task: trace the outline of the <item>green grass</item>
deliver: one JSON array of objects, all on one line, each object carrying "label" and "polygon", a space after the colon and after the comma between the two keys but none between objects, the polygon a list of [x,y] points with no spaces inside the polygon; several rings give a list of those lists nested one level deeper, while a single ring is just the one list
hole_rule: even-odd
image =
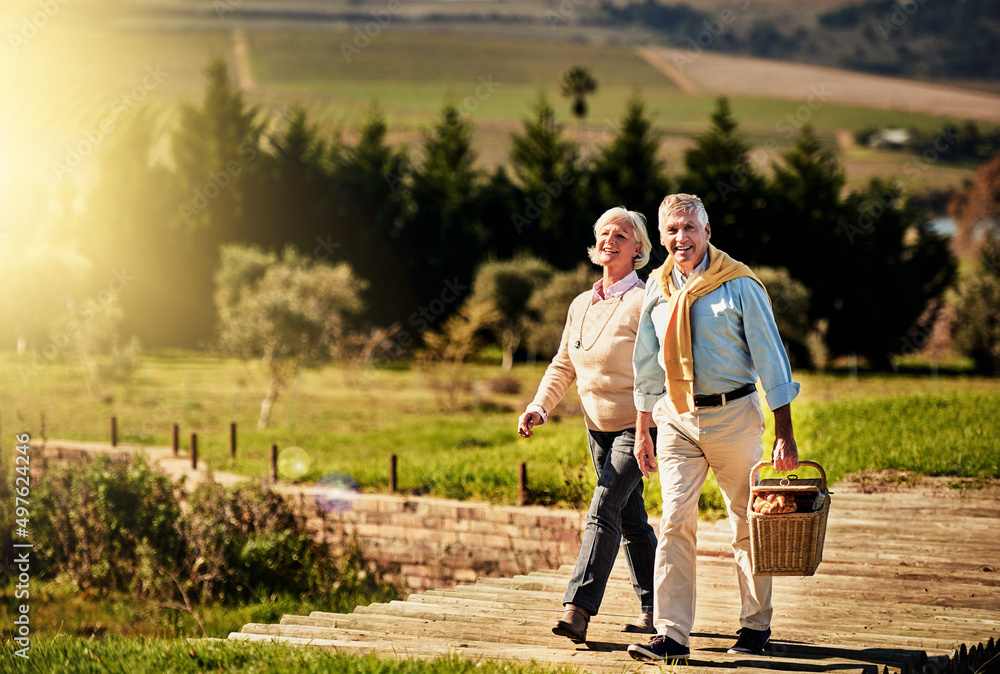
[{"label": "green grass", "polygon": [[942,395],[920,394],[885,398],[845,399],[826,404],[805,406],[799,417],[799,443],[805,447],[807,455],[823,465],[831,481],[836,481],[848,473],[865,469],[878,470],[892,469],[932,476],[980,477],[1000,477],[1000,395],[988,393],[956,392]]},{"label": "green grass", "polygon": [[[203,602],[194,606],[205,627],[203,632],[192,615],[186,611],[162,607],[154,601],[143,599],[125,592],[101,592],[94,590],[80,590],[67,575],[61,575],[51,580],[32,578],[30,588],[31,634],[44,639],[97,636],[157,639],[172,639],[192,637],[225,638],[248,623],[271,624],[278,623],[283,615],[307,615],[315,610],[349,613],[356,607],[372,603],[371,597],[358,596],[338,596],[343,605],[331,606],[328,602],[316,601],[307,593],[300,595],[273,594],[235,603]],[[0,625],[11,626],[24,599],[15,597],[15,585],[0,587]]]},{"label": "green grass", "polygon": [[239,672],[280,672],[336,674],[529,674],[569,673],[575,670],[504,660],[466,659],[456,654],[425,660],[368,654],[352,654],[317,648],[304,648],[275,643],[220,642],[111,637],[90,639],[77,637],[57,636],[32,640],[29,652],[30,660],[22,660],[14,655],[17,646],[5,635],[0,644],[0,671],[83,674],[140,674],[146,672],[161,674],[176,674],[212,671]]},{"label": "green grass", "polygon": [[[541,91],[551,100],[571,139],[577,136],[576,123],[558,89],[562,71],[578,64],[592,70],[600,86],[590,100],[584,142],[595,147],[612,138],[631,92],[641,92],[657,127],[669,137],[663,148],[671,175],[680,171],[680,152],[693,134],[706,130],[715,104],[714,95],[685,96],[669,80],[622,44],[574,42],[561,33],[551,39],[450,32],[385,29],[347,63],[341,45],[354,39],[353,25],[338,24],[336,31],[272,27],[246,31],[254,88],[245,98],[276,119],[292,105],[302,105],[326,135],[342,130],[349,139],[376,100],[390,123],[390,142],[413,143],[436,121],[444,104],[453,103],[469,116],[477,129],[474,142],[485,165],[506,164],[510,132],[519,128]],[[164,159],[179,104],[201,102],[204,85],[203,70],[212,58],[222,55],[233,64],[231,23],[221,22],[196,28],[104,30],[56,24],[30,44],[31,52],[9,87],[17,93],[10,114],[24,148],[21,171],[25,177],[51,172],[49,155],[59,157],[112,114],[117,100],[141,85],[148,67],[168,74],[142,101],[156,122],[156,156]],[[869,126],[906,126],[928,131],[941,127],[942,119],[931,115],[825,104],[808,115],[819,136],[832,143],[837,129],[857,130]],[[802,102],[751,97],[732,97],[733,113],[751,142],[760,145],[772,139],[786,146],[784,119],[799,110]],[[907,157],[859,152],[849,155],[848,174],[898,175]],[[933,165],[912,188],[938,183],[957,184],[971,169]],[[484,90],[481,77],[496,84]]]},{"label": "green grass", "polygon": [[[258,432],[256,422],[267,381],[258,365],[185,353],[148,355],[132,383],[89,392],[80,376],[55,362],[24,381],[18,374],[19,360],[10,354],[0,354],[0,376],[13,384],[0,391],[0,415],[3,437],[26,432],[38,439],[43,416],[47,437],[86,440],[108,439],[110,416],[116,415],[120,442],[169,446],[171,423],[179,424],[182,452],[186,453],[191,432],[199,435],[199,456],[215,469],[261,477],[268,475],[270,446],[302,448],[308,460],[303,472],[282,478],[308,484],[333,471],[349,473],[364,491],[388,491],[390,456],[398,456],[398,488],[407,493],[509,504],[516,503],[519,463],[526,462],[530,493],[535,503],[579,507],[586,503],[595,480],[574,390],[530,440],[516,436],[516,418],[531,399],[545,366],[518,365],[512,373],[521,386],[518,393],[493,393],[489,383],[501,374],[493,363],[465,367],[457,410],[447,411],[441,371],[418,368],[373,368],[358,373],[333,367],[303,372],[293,386],[277,399],[270,428]],[[818,460],[827,468],[832,484],[848,473],[876,468],[893,468],[934,475],[999,477],[1000,469],[1000,380],[956,375],[930,376],[799,372],[802,392],[792,409],[801,458]],[[647,505],[653,512],[660,508],[658,481],[654,477],[647,486]],[[228,427],[232,420],[239,426],[237,459],[229,458]],[[769,418],[763,444],[768,457],[773,437]]]}]

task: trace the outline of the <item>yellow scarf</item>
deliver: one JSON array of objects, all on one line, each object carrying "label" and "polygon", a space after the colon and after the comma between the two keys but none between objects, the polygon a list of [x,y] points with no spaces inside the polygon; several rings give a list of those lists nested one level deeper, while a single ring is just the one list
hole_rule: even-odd
[{"label": "yellow scarf", "polygon": [[665,385],[669,399],[679,415],[694,410],[694,396],[693,392],[694,366],[691,338],[690,307],[696,299],[716,289],[726,282],[741,277],[753,278],[763,289],[763,285],[746,264],[737,261],[724,252],[709,244],[708,256],[709,262],[707,269],[700,275],[688,282],[682,290],[677,291],[671,280],[671,271],[674,263],[672,257],[663,265],[650,273],[650,278],[659,282],[662,294],[668,299],[669,317],[663,341],[664,361],[666,368]]}]

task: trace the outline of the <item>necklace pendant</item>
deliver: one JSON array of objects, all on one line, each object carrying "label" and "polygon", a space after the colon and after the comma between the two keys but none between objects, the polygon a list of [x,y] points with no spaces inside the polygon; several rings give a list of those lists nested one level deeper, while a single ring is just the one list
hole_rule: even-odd
[{"label": "necklace pendant", "polygon": [[574,345],[575,347],[576,348],[581,348],[581,341],[577,340]]}]

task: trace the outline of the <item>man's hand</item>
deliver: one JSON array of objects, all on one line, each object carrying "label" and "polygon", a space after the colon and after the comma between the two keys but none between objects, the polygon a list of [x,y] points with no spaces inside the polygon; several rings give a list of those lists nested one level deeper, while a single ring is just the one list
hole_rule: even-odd
[{"label": "man's hand", "polygon": [[775,439],[771,459],[776,472],[788,472],[796,469],[799,465],[798,451],[793,431],[789,404],[774,410],[775,430]]},{"label": "man's hand", "polygon": [[652,414],[648,412],[638,412],[635,436],[634,453],[638,466],[644,477],[649,478],[652,473],[657,471],[657,464],[655,454],[655,448],[649,428]]},{"label": "man's hand", "polygon": [[532,411],[528,411],[521,415],[518,424],[518,432],[520,436],[527,438],[532,437],[533,433],[532,427],[542,423],[542,418],[539,413]]}]

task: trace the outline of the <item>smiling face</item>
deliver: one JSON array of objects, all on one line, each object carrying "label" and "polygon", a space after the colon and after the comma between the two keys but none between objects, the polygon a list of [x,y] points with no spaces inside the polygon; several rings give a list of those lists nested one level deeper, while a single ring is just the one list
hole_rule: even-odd
[{"label": "smiling face", "polygon": [[596,242],[597,257],[600,263],[605,266],[616,280],[622,278],[634,269],[634,259],[641,251],[641,245],[636,239],[632,224],[621,220],[612,220],[600,228],[597,233]]},{"label": "smiling face", "polygon": [[680,211],[669,215],[663,222],[661,233],[661,241],[681,272],[686,276],[691,274],[707,253],[711,232],[709,223],[702,224],[694,212],[690,211]]}]

